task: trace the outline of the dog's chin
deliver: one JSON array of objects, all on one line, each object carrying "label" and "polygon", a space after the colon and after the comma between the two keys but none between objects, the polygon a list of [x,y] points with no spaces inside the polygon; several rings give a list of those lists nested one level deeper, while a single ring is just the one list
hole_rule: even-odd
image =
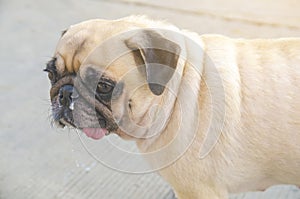
[{"label": "dog's chin", "polygon": [[105,136],[110,135],[108,134],[112,133],[105,128],[97,127],[94,128],[88,127],[79,128],[77,127],[73,124],[66,122],[67,121],[63,119],[57,123],[58,126],[62,128],[66,127],[70,128],[77,129],[83,132],[86,136],[95,140],[98,140],[104,137]]},{"label": "dog's chin", "polygon": [[[86,123],[84,121],[74,124],[76,123],[73,123],[72,119],[63,117],[54,122],[57,127],[61,128],[65,128],[76,129],[81,131],[88,137],[95,140],[99,140],[106,136],[111,134],[115,134],[117,135],[124,140],[140,140],[140,139],[123,131],[119,128],[115,129],[109,129],[101,127],[101,125],[97,125],[92,127],[81,125],[78,123]],[[107,123],[107,122],[108,121],[104,122]],[[100,124],[100,119],[99,122]]]}]

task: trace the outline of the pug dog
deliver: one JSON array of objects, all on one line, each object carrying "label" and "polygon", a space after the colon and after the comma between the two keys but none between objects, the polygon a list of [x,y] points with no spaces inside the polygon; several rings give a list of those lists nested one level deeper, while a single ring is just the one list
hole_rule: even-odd
[{"label": "pug dog", "polygon": [[69,27],[62,35],[59,41],[52,60],[48,62],[46,69],[52,86],[50,92],[54,122],[61,127],[67,126],[79,129],[92,139],[99,139],[109,134],[114,133],[125,139],[135,140],[140,151],[144,153],[146,159],[152,167],[159,168],[160,175],[170,183],[179,199],[226,199],[230,193],[263,190],[275,184],[292,184],[300,187],[300,38],[264,39],[247,40],[243,39],[233,39],[219,35],[201,35],[178,28],[165,22],[155,21],[142,16],[132,16],[116,20],[105,20],[99,19],[86,21]]}]

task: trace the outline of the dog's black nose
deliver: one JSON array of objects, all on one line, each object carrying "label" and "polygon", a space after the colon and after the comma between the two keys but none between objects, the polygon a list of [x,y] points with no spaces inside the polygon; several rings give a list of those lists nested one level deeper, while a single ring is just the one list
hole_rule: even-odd
[{"label": "dog's black nose", "polygon": [[59,104],[66,107],[69,107],[73,100],[74,96],[73,97],[74,87],[71,85],[65,85],[61,87],[59,91]]}]

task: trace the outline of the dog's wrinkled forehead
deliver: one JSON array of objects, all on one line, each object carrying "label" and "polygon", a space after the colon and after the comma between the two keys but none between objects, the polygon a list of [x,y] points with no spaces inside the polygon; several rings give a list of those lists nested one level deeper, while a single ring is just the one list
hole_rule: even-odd
[{"label": "dog's wrinkled forehead", "polygon": [[55,56],[57,60],[56,66],[58,71],[62,73],[70,72],[69,73],[77,72],[81,64],[89,53],[93,47],[93,43],[100,42],[102,34],[95,36],[96,31],[96,27],[89,26],[85,26],[82,24],[72,26],[66,30],[59,41],[56,49]]},{"label": "dog's wrinkled forehead", "polygon": [[64,31],[58,43],[55,54],[57,71],[60,73],[76,73],[81,65],[91,52],[94,49],[104,41],[111,37],[120,33],[124,31],[129,28],[133,24],[122,22],[121,24],[119,21],[97,20],[91,20],[85,22],[74,25]]}]

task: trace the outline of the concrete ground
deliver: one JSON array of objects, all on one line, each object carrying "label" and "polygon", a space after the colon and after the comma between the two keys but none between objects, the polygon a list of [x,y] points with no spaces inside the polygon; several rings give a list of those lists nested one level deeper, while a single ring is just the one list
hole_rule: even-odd
[{"label": "concrete ground", "polygon": [[[53,52],[61,31],[70,25],[87,19],[96,18],[113,19],[133,14],[145,14],[156,19],[166,19],[180,27],[193,30],[199,33],[219,33],[234,37],[241,37],[250,38],[261,37],[268,38],[300,35],[300,2],[296,0],[254,0],[250,1],[228,0],[175,0],[171,1],[155,0],[115,0],[111,1],[91,0],[82,1],[70,0],[55,0],[51,1],[35,0],[0,0],[0,28],[1,32],[0,43],[0,108],[1,112],[0,127],[0,199],[48,199],[52,198],[73,199],[99,198],[110,199],[152,199],[161,198],[168,199],[175,198],[171,189],[156,173],[139,175],[120,172],[103,165],[90,156],[83,146],[76,133],[72,131],[52,129],[50,123],[48,88],[49,84],[46,75],[42,71]],[[260,193],[249,193],[232,195],[230,199],[300,199],[300,190],[293,186],[277,186]],[[81,142],[91,144],[94,152],[101,152],[106,162],[111,161],[123,167],[138,167],[145,164],[142,158],[138,158],[133,162],[128,162],[127,158],[117,153],[110,153],[107,141],[93,142],[86,139]],[[136,150],[133,143],[122,143],[116,138],[107,139],[112,143],[116,142],[133,151]]]}]

